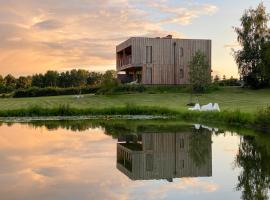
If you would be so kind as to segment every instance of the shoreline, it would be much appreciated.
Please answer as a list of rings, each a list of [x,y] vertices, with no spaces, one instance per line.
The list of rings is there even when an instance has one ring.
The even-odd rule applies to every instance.
[[[149,106],[144,106],[128,105],[124,107],[112,107],[100,109],[91,108],[83,109],[72,108],[67,105],[62,105],[54,108],[45,108],[36,106],[34,107],[10,110],[4,110],[0,111],[0,122],[26,122],[35,121],[70,120],[105,119],[128,119],[146,120],[149,119],[173,119],[187,121],[197,123],[216,123],[231,126],[238,126],[262,130],[270,129],[270,107],[251,113],[246,113],[239,110],[230,111],[226,110],[220,112],[206,111],[179,111],[163,107]]]
[[[88,115],[86,116],[49,116],[21,117],[0,117],[0,122],[7,123],[11,122],[12,123],[21,123],[37,121],[69,121],[88,120],[106,120],[104,119],[111,120],[109,119],[116,120],[146,120],[165,119],[174,119],[176,118],[165,116],[143,115]]]

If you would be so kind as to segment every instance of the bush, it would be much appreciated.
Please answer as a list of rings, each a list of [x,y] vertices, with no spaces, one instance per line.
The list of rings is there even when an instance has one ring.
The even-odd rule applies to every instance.
[[[13,97],[13,93],[2,93],[4,94],[0,94],[0,98],[12,98]]]
[[[146,92],[151,93],[172,93],[189,92],[190,90],[190,88],[186,85],[153,85],[151,86],[146,86]]]
[[[267,107],[269,108],[259,110],[257,114],[256,115],[254,124],[258,126],[258,125],[263,128],[270,128],[270,107]]]
[[[124,84],[126,85],[120,85],[112,89],[112,92],[115,93],[125,93],[140,92],[140,93],[145,91],[146,90],[145,86],[141,85],[130,85]]]
[[[20,89],[15,91],[13,96],[14,98],[31,97],[51,96],[68,95],[85,94],[92,93],[96,93],[98,89],[97,87],[87,87],[79,88],[81,87],[64,88],[60,88],[50,87],[44,88],[32,87],[28,89]]]
[[[221,86],[241,86],[241,83],[238,79],[232,78],[228,79],[218,81],[218,85]]]

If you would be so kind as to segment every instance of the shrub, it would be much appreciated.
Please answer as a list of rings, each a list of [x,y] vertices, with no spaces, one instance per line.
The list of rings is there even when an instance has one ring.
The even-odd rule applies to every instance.
[[[269,108],[259,110],[257,114],[256,115],[255,119],[254,124],[255,125],[259,126],[263,128],[270,128],[270,107],[267,107]]]
[[[50,87],[44,88],[32,87],[28,89],[20,89],[15,91],[13,96],[14,98],[31,97],[51,96],[67,95],[84,94],[92,93],[96,93],[98,89],[97,87],[81,87],[83,88],[78,87],[66,88],[60,88]]]

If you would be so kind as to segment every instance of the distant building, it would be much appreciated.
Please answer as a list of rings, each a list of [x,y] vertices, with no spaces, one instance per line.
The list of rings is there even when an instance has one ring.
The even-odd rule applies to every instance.
[[[136,81],[143,84],[188,84],[189,76],[189,70],[188,66],[194,55],[198,50],[202,51],[207,57],[210,66],[209,73],[211,73],[211,40],[187,39],[174,39],[170,34],[166,37],[160,38],[155,38],[133,37],[120,44],[116,48],[116,60],[117,72],[120,74],[125,74],[128,78],[118,77],[122,80]]]
[[[128,135],[118,139],[119,141],[117,145],[117,168],[123,173],[133,180],[165,179],[171,182],[173,178],[192,177],[207,177],[212,176],[212,149],[211,132],[205,134],[196,140],[191,134],[187,133],[143,133],[137,137],[133,135]],[[200,143],[203,136],[204,144]]]

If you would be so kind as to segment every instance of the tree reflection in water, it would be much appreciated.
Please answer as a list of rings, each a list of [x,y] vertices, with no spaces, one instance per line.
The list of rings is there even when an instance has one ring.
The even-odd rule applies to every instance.
[[[254,136],[243,136],[239,148],[239,152],[236,158],[236,165],[242,169],[241,173],[239,174],[238,179],[237,190],[240,191],[242,190],[242,199],[247,200],[253,200],[255,199],[260,200],[264,200],[268,199],[268,194],[270,183],[270,163],[269,165],[270,158],[270,154],[266,147],[267,146],[259,145]]]
[[[174,134],[180,138],[181,134],[186,137],[184,143],[178,140],[169,147],[174,150],[174,147],[188,147],[186,153],[196,168],[201,168],[208,163],[210,169],[212,157],[211,140],[212,133],[203,128],[195,129],[178,121],[162,120],[143,121],[139,120],[133,120],[129,121],[125,120],[84,120],[70,121],[39,121],[26,123],[30,126],[35,128],[40,127],[45,127],[49,130],[66,129],[74,131],[85,131],[92,128],[102,128],[106,134],[116,138],[120,135],[132,134],[143,135],[142,133],[152,133],[153,136],[160,137],[159,134],[170,134],[171,141],[174,137]],[[241,171],[238,176],[238,183],[236,183],[236,187],[237,191],[242,191],[242,199],[247,200],[254,200],[252,199],[264,200],[269,199],[268,194],[270,187],[270,145],[258,140],[258,138],[261,138],[261,134],[253,134],[254,136],[240,136],[241,140],[239,147],[239,152],[235,158],[235,165],[240,168]],[[162,155],[163,163],[174,166],[175,161],[169,162],[165,159],[166,157]],[[141,147],[127,145],[133,151],[142,151]],[[195,176],[206,175],[211,177],[211,169],[205,173],[194,175]],[[149,152],[146,152],[148,163],[156,161],[149,157]],[[185,173],[171,176],[168,178],[179,177],[184,177]],[[125,166],[131,169],[131,162],[125,162]],[[220,131],[214,134],[224,134],[224,131]],[[177,167],[181,167],[181,159],[178,163]],[[13,123],[5,123],[5,125],[12,126]],[[267,139],[262,139],[266,142],[270,140],[268,137]],[[148,170],[155,165],[149,165]],[[161,151],[157,149],[156,154],[160,153]],[[157,178],[164,178],[162,177],[154,177]],[[0,127],[2,124],[0,121]]]
[[[209,130],[201,128],[199,129],[194,129],[196,128],[192,129],[190,136],[190,140],[189,147],[190,145],[189,152],[190,150],[190,155],[194,163],[197,167],[200,167],[204,165],[207,161],[212,159],[208,156],[211,155],[211,148],[207,148],[210,146],[211,146],[212,141],[211,138],[211,134],[209,134]]]

